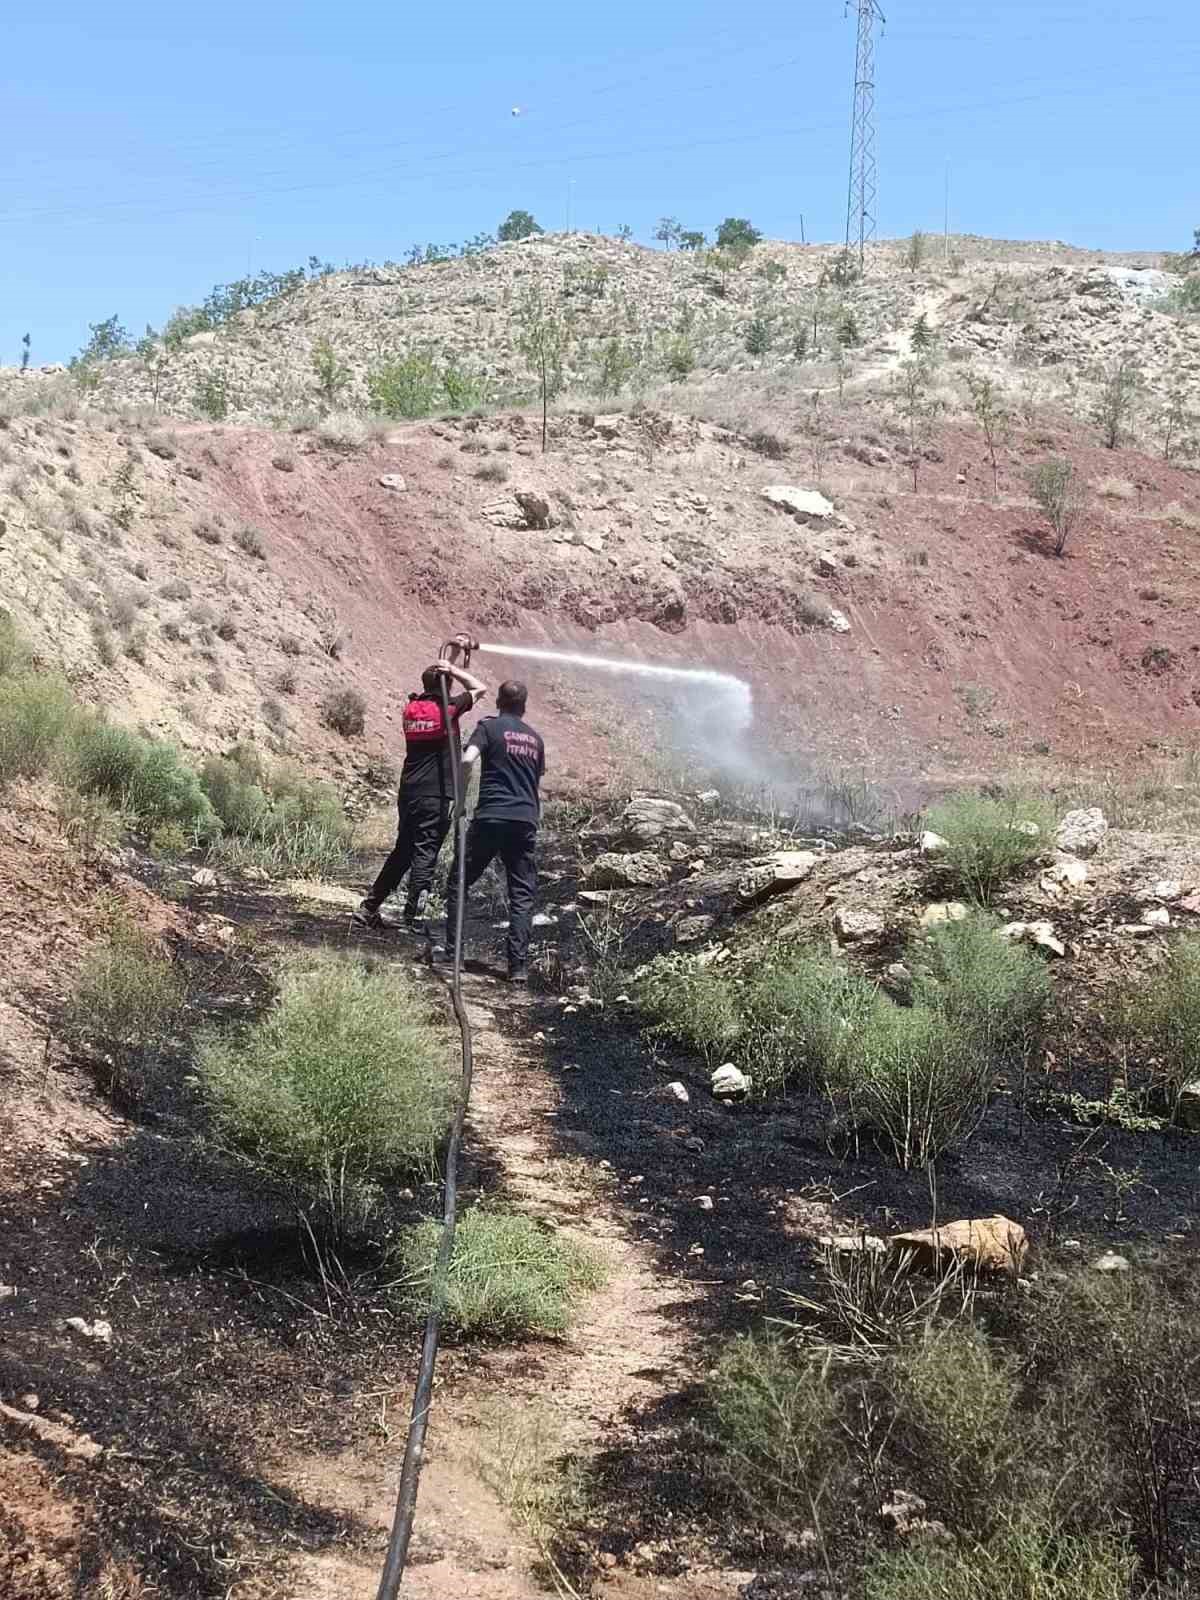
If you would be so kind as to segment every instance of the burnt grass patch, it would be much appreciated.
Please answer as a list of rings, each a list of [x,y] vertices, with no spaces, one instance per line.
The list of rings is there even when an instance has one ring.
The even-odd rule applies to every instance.
[[[18,1288],[0,1307],[0,1392],[7,1398],[36,1393],[39,1413],[104,1446],[101,1462],[74,1464],[56,1448],[25,1437],[21,1442],[85,1508],[80,1594],[95,1550],[131,1559],[157,1594],[189,1600],[278,1593],[292,1554],[344,1545],[382,1546],[378,1530],[293,1491],[284,1472],[291,1457],[334,1454],[371,1432],[363,1391],[393,1390],[402,1410],[418,1355],[419,1329],[393,1312],[382,1289],[379,1246],[368,1240],[334,1253],[301,1233],[287,1193],[252,1178],[212,1141],[185,1045],[179,1045],[150,1066],[125,1104],[122,1137],[80,1145],[54,1166],[12,1163],[0,1199],[0,1278]],[[275,987],[247,944],[224,954],[199,941],[178,940],[173,952],[189,988],[186,1029],[250,1021],[270,1002]],[[312,914],[264,893],[208,897],[208,907],[240,928],[287,944],[329,944],[333,931],[329,913]],[[432,1182],[392,1196],[384,1229],[439,1212],[441,1185]],[[493,1186],[496,1162],[476,1138],[466,1190]],[[64,1325],[72,1316],[111,1324],[111,1344],[90,1340]],[[451,1382],[480,1358],[468,1350],[448,1350],[442,1376]],[[86,1053],[66,1060],[63,1073],[92,1075]],[[0,1589],[26,1600],[0,1561]]]

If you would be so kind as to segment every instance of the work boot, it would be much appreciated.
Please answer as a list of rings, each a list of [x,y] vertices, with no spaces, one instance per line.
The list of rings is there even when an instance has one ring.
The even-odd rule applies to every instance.
[[[376,907],[372,906],[369,901],[363,900],[352,914],[352,921],[357,925],[373,931],[385,931],[389,926]]]
[[[529,973],[527,965],[522,964],[509,967],[508,982],[518,985],[529,985]]]

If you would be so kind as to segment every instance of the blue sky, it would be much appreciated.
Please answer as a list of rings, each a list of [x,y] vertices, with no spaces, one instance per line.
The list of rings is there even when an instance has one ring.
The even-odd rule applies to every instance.
[[[412,242],[459,241],[491,228],[513,207],[528,207],[545,226],[613,229],[627,221],[644,241],[664,213],[708,231],[726,214],[746,215],[773,237],[828,239],[843,234],[854,25],[839,0],[763,0],[744,11],[725,0],[517,0],[414,6],[404,0],[171,5],[159,0],[58,0],[54,7],[12,7],[0,77],[0,222],[4,239],[0,305],[0,361],[15,361],[28,329],[35,362],[70,357],[94,322],[115,312],[136,333],[230,278],[305,262],[400,258]],[[1200,86],[1200,7],[1192,0],[1027,0],[951,6],[937,0],[882,0],[888,20],[877,49],[881,236],[941,227],[947,161],[954,230],[1122,249],[1183,248],[1200,219],[1195,107]]]

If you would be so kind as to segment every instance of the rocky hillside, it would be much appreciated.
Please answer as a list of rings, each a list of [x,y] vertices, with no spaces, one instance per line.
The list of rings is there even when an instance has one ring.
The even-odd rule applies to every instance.
[[[389,363],[418,357],[432,367],[432,391],[401,399],[433,411],[525,402],[536,388],[525,343],[531,317],[560,319],[568,333],[560,364],[566,389],[595,395],[642,394],[671,379],[776,376],[803,387],[831,389],[835,377],[812,364],[846,352],[840,381],[871,387],[909,350],[913,326],[922,316],[946,358],[1001,374],[1025,403],[1057,403],[1084,415],[1100,368],[1124,355],[1142,368],[1141,429],[1151,436],[1163,403],[1176,388],[1196,396],[1200,378],[1200,321],[1171,311],[1173,278],[1154,255],[1109,255],[1061,246],[959,238],[928,242],[917,264],[904,240],[874,246],[863,278],[844,283],[835,247],[766,242],[744,255],[655,251],[599,235],[539,236],[470,256],[412,266],[389,264],[321,275],[209,329],[123,359],[99,362],[85,376],[96,404],[142,406],[171,415],[286,424],[330,410],[379,411],[378,375]],[[62,369],[0,370],[0,395],[62,382]],[[329,341],[336,375],[321,383],[312,358],[320,340]]]

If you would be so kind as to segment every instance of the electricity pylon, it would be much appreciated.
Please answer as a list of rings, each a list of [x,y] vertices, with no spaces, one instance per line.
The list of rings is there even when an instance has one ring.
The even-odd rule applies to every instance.
[[[875,21],[886,22],[878,0],[852,0],[857,9],[858,22],[846,234],[847,251],[857,246],[860,270],[864,265],[866,243],[875,236],[877,188],[875,105]]]

